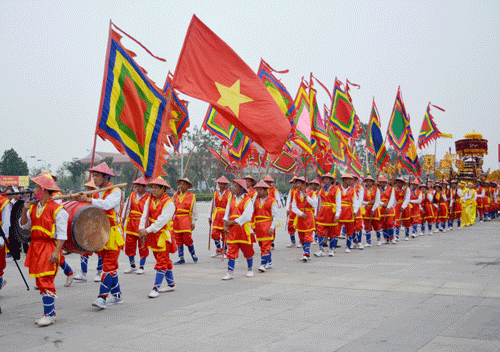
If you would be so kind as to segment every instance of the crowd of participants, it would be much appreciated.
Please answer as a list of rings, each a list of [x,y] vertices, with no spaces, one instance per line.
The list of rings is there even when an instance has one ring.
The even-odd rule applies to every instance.
[[[214,193],[208,220],[215,249],[212,258],[227,257],[227,272],[221,280],[230,280],[234,278],[236,260],[241,250],[247,264],[246,277],[253,277],[254,242],[258,243],[260,254],[259,272],[263,273],[273,268],[272,252],[277,228],[280,224],[280,208],[285,207],[287,232],[290,238],[289,248],[302,248],[301,261],[309,262],[312,251],[315,257],[334,256],[339,244],[338,238],[346,238],[345,252],[350,253],[354,248],[360,250],[373,245],[395,244],[399,241],[451,230],[473,225],[477,221],[488,221],[497,217],[500,210],[500,188],[497,183],[478,180],[475,184],[452,180],[450,184],[446,181],[421,183],[416,179],[397,178],[390,183],[386,177],[360,179],[346,172],[340,179],[340,184],[332,174],[322,175],[322,184],[317,180],[308,181],[303,177],[294,177],[290,180],[291,188],[284,203],[274,185],[274,179],[269,176],[258,182],[251,175],[231,182],[223,176],[216,180],[217,189]],[[130,263],[124,274],[143,274],[150,249],[155,259],[155,278],[148,297],[157,298],[160,294],[176,290],[172,266],[186,263],[185,248],[189,253],[194,264],[198,261],[192,236],[197,218],[196,196],[188,190],[194,185],[186,178],[179,179],[173,197],[169,196],[170,185],[161,177],[147,181],[142,177],[133,182],[135,189],[124,202],[122,190],[110,181],[115,175],[105,162],[90,169],[92,180],[84,185],[88,190],[95,190],[94,194],[78,193],[73,195],[74,199],[102,209],[110,221],[110,237],[104,248],[97,252],[98,261],[96,274],[93,280],[100,283],[97,297],[91,306],[101,309],[123,302],[118,273],[118,259],[123,248]],[[55,178],[47,171],[31,179],[35,185],[33,192],[36,202],[25,200],[18,226],[31,230],[31,239],[24,264],[35,279],[37,288],[42,296],[43,316],[35,322],[41,327],[55,323],[55,304],[56,292],[54,280],[60,267],[66,276],[65,288],[75,281],[87,282],[88,260],[92,253],[81,255],[81,272],[75,275],[63,256],[63,246],[68,237],[68,214],[60,200],[52,199],[61,193]],[[4,196],[0,194],[0,224],[7,238],[11,227],[10,210],[20,196]],[[3,275],[6,265],[5,258],[12,255],[19,260],[22,245],[11,236],[8,240],[12,253],[6,253],[4,242],[0,238],[0,289],[6,285]],[[174,262],[169,258],[176,253],[179,258]],[[17,190],[7,188],[8,194]],[[138,251],[139,262],[134,261]]]

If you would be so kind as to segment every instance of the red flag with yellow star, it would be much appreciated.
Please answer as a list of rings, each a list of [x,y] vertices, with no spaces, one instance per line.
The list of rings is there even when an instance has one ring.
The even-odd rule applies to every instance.
[[[291,126],[287,119],[273,98],[259,78],[245,62],[222,40],[194,15],[193,15],[175,71],[172,86],[176,89],[190,96],[208,102],[231,123],[243,133],[270,153],[280,154],[290,134]]]

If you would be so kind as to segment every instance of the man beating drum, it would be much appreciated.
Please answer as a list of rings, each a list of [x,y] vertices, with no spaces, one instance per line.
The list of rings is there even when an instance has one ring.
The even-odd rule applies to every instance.
[[[107,215],[111,226],[110,237],[103,249],[98,252],[102,258],[103,264],[103,273],[98,297],[91,305],[103,309],[108,305],[119,304],[123,303],[118,277],[118,258],[124,243],[119,215],[122,203],[122,191],[118,186],[113,188],[93,194],[93,198],[81,194],[76,198],[78,201],[91,203],[94,206],[103,209]],[[88,170],[92,173],[93,180],[98,189],[111,186],[110,178],[115,176],[107,164],[104,162]]]

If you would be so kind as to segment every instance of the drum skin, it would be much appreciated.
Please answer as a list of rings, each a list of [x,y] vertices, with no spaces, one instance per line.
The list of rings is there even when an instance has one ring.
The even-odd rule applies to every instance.
[[[62,204],[64,208],[69,214],[68,223],[67,239],[64,244],[63,248],[70,252],[82,254],[101,250],[106,244],[109,239],[110,233],[110,222],[105,212],[101,209],[91,205],[87,202],[69,201]]]

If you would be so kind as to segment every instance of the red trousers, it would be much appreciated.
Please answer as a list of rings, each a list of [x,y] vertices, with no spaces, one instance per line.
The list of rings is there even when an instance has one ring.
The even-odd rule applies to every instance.
[[[259,246],[261,251],[261,257],[266,255],[270,253],[271,248],[273,240],[265,240],[263,241],[258,241]]]
[[[98,252],[98,255],[101,256],[103,263],[103,271],[104,273],[116,271],[118,268],[118,260],[122,247],[121,247],[117,250],[102,250]]]
[[[238,258],[239,254],[239,252],[240,248],[244,256],[244,258],[248,259],[252,257],[253,257],[254,253],[253,245],[251,244],[239,243],[228,243],[227,254],[227,258],[230,259],[234,259]]]
[[[353,221],[349,222],[347,221],[345,222],[341,220],[339,220],[339,227],[344,226],[346,235],[352,237],[354,233],[355,228],[355,224]]]
[[[211,236],[213,240],[221,240],[223,235],[223,229],[220,229],[212,228],[212,231]]]
[[[156,260],[156,264],[154,268],[156,270],[172,270],[173,268],[173,264],[169,257],[170,247],[170,242],[167,242],[166,249],[167,250],[157,251],[153,251],[154,256]]]
[[[125,254],[128,256],[135,256],[136,254],[136,249],[138,246],[139,250],[139,256],[142,258],[148,257],[149,253],[149,251],[148,247],[142,245],[140,241],[138,236],[128,234],[126,235],[125,246]]]
[[[313,240],[313,232],[315,231],[305,231],[307,232],[300,231],[299,233],[298,231],[299,239],[300,243],[311,242],[312,244]]]
[[[36,285],[38,288],[41,295],[45,294],[54,295],[56,294],[56,291],[54,283],[55,275],[47,275],[49,276],[35,277]]]
[[[380,220],[372,219],[370,221],[370,218],[365,218],[363,219],[364,223],[364,227],[366,231],[379,231],[381,228],[381,224]]]
[[[177,246],[183,246],[181,245],[191,246],[193,243],[192,234],[191,230],[190,232],[178,232],[180,233],[174,232],[175,239]]]
[[[329,238],[337,237],[340,236],[340,232],[341,228],[338,224],[336,225],[329,226],[321,225],[317,224],[317,232],[318,236],[322,236],[320,237],[326,236]]]
[[[287,225],[288,233],[291,235],[295,234],[296,231],[293,223],[294,222],[293,220],[289,220]]]

